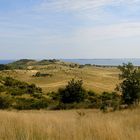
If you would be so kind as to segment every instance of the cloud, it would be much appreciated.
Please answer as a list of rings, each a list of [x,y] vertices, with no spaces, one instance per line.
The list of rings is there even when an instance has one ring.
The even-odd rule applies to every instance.
[[[113,16],[118,14],[117,13],[117,12],[115,13],[110,12],[112,11],[106,11],[106,7],[110,6],[113,7],[121,7],[123,8],[118,10],[125,10],[126,10],[125,14],[131,14],[129,13],[133,11],[136,12],[134,13],[139,12],[140,6],[140,0],[43,0],[40,4],[34,7],[34,11],[44,14],[53,13],[62,13],[60,14],[66,13],[70,13],[70,15],[72,15],[80,19],[87,20],[94,20],[100,21],[107,18],[110,20],[115,17]],[[117,11],[119,12],[121,11]]]
[[[120,4],[130,5],[135,4],[136,4],[140,3],[140,1],[138,0],[61,0],[57,1],[59,0],[55,0],[47,1],[49,0],[46,0],[42,1],[40,5],[36,8],[38,8],[38,10],[43,11],[47,11],[51,9],[51,10],[56,11],[78,11],[93,10],[97,10],[102,7],[104,6],[111,5],[116,5],[116,6]]]
[[[140,36],[140,22],[130,22],[126,23],[114,24],[110,25],[102,26],[87,28],[89,27],[79,29],[77,30],[75,35],[77,38],[80,37],[79,40],[85,40],[85,38],[88,40],[94,40],[92,41],[97,40],[112,39],[116,38],[131,37]]]
[[[117,54],[113,52],[115,47],[120,46],[119,53],[122,52],[122,47],[130,47],[130,55],[133,50],[131,45],[135,47],[139,45],[140,31],[140,23],[139,12],[137,12],[140,8],[140,0],[39,0],[38,4],[31,5],[26,9],[22,8],[15,11],[13,10],[9,13],[2,13],[0,19],[0,44],[1,48],[6,46],[16,48],[22,46],[23,52],[27,50],[23,47],[30,48],[31,55],[34,51],[34,48],[36,48],[36,56],[40,51],[41,57],[43,52],[44,55],[55,56],[63,57],[65,54],[65,57],[83,57],[88,56],[90,57],[94,54],[98,56],[104,47],[109,48],[105,53],[108,54],[107,51],[111,50],[113,51],[109,53],[113,55]],[[135,20],[133,20],[134,15],[136,16]],[[18,51],[21,49],[17,49]],[[21,53],[22,56],[22,50]]]

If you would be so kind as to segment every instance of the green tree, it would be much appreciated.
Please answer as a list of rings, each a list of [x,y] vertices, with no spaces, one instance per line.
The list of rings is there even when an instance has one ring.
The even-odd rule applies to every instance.
[[[69,81],[67,86],[63,89],[59,89],[60,101],[60,102],[65,103],[74,103],[74,102],[78,103],[84,100],[85,98],[85,92],[86,92],[82,86],[83,85],[83,81],[81,80],[77,80],[77,81],[73,79],[70,81]]]
[[[139,102],[140,96],[140,79],[138,75],[139,75],[139,71],[138,68],[134,67],[132,63],[127,63],[129,64],[123,64],[123,65],[118,67],[121,72],[119,75],[120,80],[122,80],[122,82],[118,85],[116,89],[122,93],[122,101],[126,104],[130,105],[135,104],[136,106]]]

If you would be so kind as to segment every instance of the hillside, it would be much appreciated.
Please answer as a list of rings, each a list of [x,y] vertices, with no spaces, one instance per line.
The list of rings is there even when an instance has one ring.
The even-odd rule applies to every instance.
[[[90,90],[94,90],[98,93],[100,93],[104,91],[113,91],[116,85],[119,81],[118,79],[118,75],[119,71],[116,67],[98,67],[94,66],[86,65],[85,66],[72,63],[67,63],[57,60],[44,60],[38,61],[32,60],[28,60],[24,59],[26,60],[20,60],[7,65],[10,66],[14,69],[8,70],[0,71],[0,75],[3,76],[10,76],[17,79],[30,83],[34,83],[38,86],[42,88],[45,93],[49,92],[50,91],[55,91],[59,88],[65,86],[70,79],[74,78],[78,79],[82,79],[84,82],[84,87]],[[35,74],[40,73],[39,77]]]
[[[25,82],[22,82],[18,80],[14,79],[10,77],[0,77],[0,108],[3,109],[11,108],[20,109],[35,109],[46,108],[48,104],[47,105],[47,100],[43,94],[42,89],[34,84],[29,84]]]

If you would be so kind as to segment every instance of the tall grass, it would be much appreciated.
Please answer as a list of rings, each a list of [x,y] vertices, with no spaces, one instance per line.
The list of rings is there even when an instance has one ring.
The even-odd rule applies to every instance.
[[[103,113],[96,110],[77,110],[79,111],[74,110],[66,111],[26,111],[22,112],[10,111],[0,111],[0,140],[140,140],[140,109],[133,110],[128,110],[109,113]]]

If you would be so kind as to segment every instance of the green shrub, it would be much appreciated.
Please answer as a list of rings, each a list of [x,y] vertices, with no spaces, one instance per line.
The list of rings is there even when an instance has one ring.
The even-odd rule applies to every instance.
[[[140,76],[139,78],[140,73],[139,69],[135,67],[134,67],[132,63],[127,63],[129,64],[123,64],[123,66],[120,66],[118,67],[121,72],[119,76],[119,77],[122,81],[117,87],[116,89],[122,93],[122,101],[125,103],[123,104],[132,105],[137,105],[139,104],[140,96]]]
[[[4,78],[4,85],[7,89],[7,93],[11,94],[12,95],[18,95],[27,94],[42,93],[42,89],[38,87],[34,84],[30,84],[23,82],[20,81],[12,78],[11,77],[8,77]]]
[[[75,103],[59,103],[56,107],[55,109],[58,109],[56,110],[61,109],[65,110],[68,109],[75,109],[88,108],[87,104],[86,104],[83,102],[78,103],[74,102]]]
[[[8,70],[11,69],[10,66],[4,65],[6,64],[0,64],[0,71],[4,70]]]
[[[27,110],[36,109],[40,109],[47,108],[48,107],[48,103],[46,99],[41,99],[27,98],[17,98],[16,101],[16,105],[14,105],[14,109],[15,108],[19,110]]]
[[[52,74],[44,73],[38,72],[34,75],[32,76],[37,77],[41,77],[52,76]]]
[[[100,101],[101,105],[100,103],[100,109],[104,111],[108,108],[110,108],[110,107],[114,110],[119,109],[120,101],[121,103],[121,98],[118,94],[114,92],[110,93],[106,92],[104,92],[100,95],[99,99],[100,97],[101,103]]]
[[[0,85],[0,92],[4,92],[6,90],[4,86],[2,85]]]
[[[10,107],[11,103],[10,98],[9,100],[8,96],[0,96],[0,109],[6,109]]]
[[[59,89],[59,92],[58,90],[60,97],[60,102],[65,103],[74,103],[74,102],[78,103],[84,101],[85,97],[85,93],[86,93],[85,89],[82,87],[83,83],[82,80],[78,80],[76,81],[73,79],[67,83],[69,84],[64,88]]]

